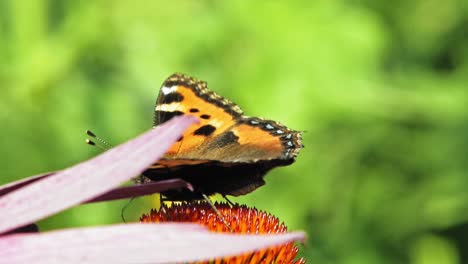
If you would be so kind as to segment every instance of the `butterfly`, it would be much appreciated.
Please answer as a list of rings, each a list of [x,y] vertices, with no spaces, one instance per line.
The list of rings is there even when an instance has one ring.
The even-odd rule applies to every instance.
[[[301,132],[292,130],[278,122],[257,117],[245,116],[239,106],[210,90],[206,82],[176,72],[165,80],[159,92],[156,103],[154,119],[154,126],[161,124],[178,115],[192,115],[197,117],[200,122],[190,127],[176,143],[172,145],[162,158],[143,173],[143,177],[152,181],[180,178],[190,183],[196,191],[180,190],[174,190],[163,193],[169,200],[186,200],[201,199],[201,194],[208,195],[218,193],[224,196],[229,195],[237,196],[249,193],[265,184],[263,177],[270,170],[275,167],[288,165],[294,162],[296,157],[303,146],[301,142]]]

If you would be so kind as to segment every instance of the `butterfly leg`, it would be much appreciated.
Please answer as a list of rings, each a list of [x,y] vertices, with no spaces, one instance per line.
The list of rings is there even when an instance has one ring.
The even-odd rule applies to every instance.
[[[223,223],[230,232],[234,232],[233,231],[232,229],[226,221],[225,219],[213,203],[209,198],[208,196],[202,193],[202,196],[206,202],[210,205],[217,215],[218,217]]]
[[[120,216],[121,216],[122,221],[125,223],[127,223],[126,218],[125,220],[125,216],[124,214],[126,210],[131,203],[136,197],[133,197],[122,207]]]
[[[228,203],[231,207],[234,207],[236,205],[228,199],[226,195],[223,194],[222,196]]]
[[[164,214],[165,218],[166,221],[170,221],[171,220],[169,214],[168,215],[166,208],[167,210],[167,207],[165,203],[167,200],[162,196],[164,195],[160,194],[160,211]]]

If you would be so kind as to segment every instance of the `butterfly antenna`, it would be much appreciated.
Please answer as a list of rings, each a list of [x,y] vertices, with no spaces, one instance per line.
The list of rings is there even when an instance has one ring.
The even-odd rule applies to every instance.
[[[108,150],[104,147],[89,139],[87,139],[86,138],[85,143],[91,146],[97,147],[98,148],[103,151],[104,151]]]
[[[97,147],[100,149],[105,151],[113,147],[113,146],[103,139],[97,136],[96,134],[89,130],[86,130],[86,134],[90,137],[94,139],[94,141],[88,138],[85,140],[86,144]]]
[[[223,223],[232,234],[233,232],[233,230],[232,229],[226,221],[222,214],[219,211],[209,198],[209,197],[202,193],[202,195],[205,201],[210,205],[217,215],[218,217]]]

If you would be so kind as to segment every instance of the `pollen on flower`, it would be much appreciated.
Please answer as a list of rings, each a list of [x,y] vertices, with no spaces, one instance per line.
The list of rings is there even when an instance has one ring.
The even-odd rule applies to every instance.
[[[233,233],[244,234],[271,234],[287,232],[287,227],[282,223],[280,223],[278,218],[272,215],[254,208],[250,208],[244,205],[237,205],[231,206],[225,203],[216,203],[215,206],[231,229]],[[170,222],[187,222],[198,223],[215,232],[231,232],[217,215],[209,204],[205,202],[184,202],[179,204],[174,204],[170,207],[163,210],[158,210],[152,209],[149,214],[144,214],[140,219],[141,222],[151,223]],[[281,246],[273,247],[252,253],[206,262],[199,263],[253,263],[287,263],[302,264],[307,262],[302,258],[295,260],[298,250],[294,243],[290,243]]]

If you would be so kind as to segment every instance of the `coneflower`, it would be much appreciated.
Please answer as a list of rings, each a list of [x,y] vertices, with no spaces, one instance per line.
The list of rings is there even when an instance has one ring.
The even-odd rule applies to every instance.
[[[198,223],[206,227],[211,231],[221,233],[226,233],[231,232],[237,234],[278,234],[287,232],[287,227],[276,217],[263,211],[260,211],[255,208],[250,208],[244,205],[237,205],[231,206],[225,203],[215,203],[215,206],[226,222],[230,226],[230,230],[207,202],[184,202],[182,203],[175,203],[170,207],[163,210],[153,210],[148,214],[143,215],[140,219],[141,222],[148,223],[183,222]],[[198,263],[232,263],[243,264],[266,263],[290,263],[299,264],[306,263],[304,258],[296,259],[298,249],[293,242],[279,246],[272,247],[256,252],[225,258],[221,258],[205,262],[195,262]]]

